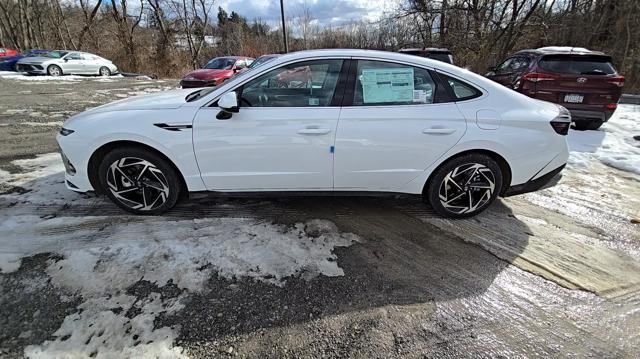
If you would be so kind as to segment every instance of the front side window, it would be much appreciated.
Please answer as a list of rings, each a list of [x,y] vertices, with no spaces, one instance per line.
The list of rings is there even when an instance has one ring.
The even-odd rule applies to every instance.
[[[514,58],[509,58],[499,65],[496,68],[495,72],[498,73],[506,73],[510,71],[511,69],[511,63],[513,62]]]
[[[245,84],[240,91],[240,106],[247,107],[309,107],[330,106],[335,91],[343,60],[317,60],[296,63],[277,68]]]
[[[404,105],[429,104],[434,102],[436,86],[428,70],[421,68],[400,64],[380,61],[358,60],[353,105],[358,106],[393,105]]]
[[[81,60],[81,55],[77,53],[70,53],[66,58],[66,59],[71,60]]]

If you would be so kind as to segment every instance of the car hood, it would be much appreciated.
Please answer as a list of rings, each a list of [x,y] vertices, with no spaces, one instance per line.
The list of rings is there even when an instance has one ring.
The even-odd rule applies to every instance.
[[[228,76],[232,72],[231,70],[209,69],[200,69],[187,73],[182,79],[189,80],[187,79],[207,80],[215,78],[223,77]]]
[[[185,90],[174,90],[132,97],[117,101],[90,109],[80,114],[82,115],[105,112],[139,110],[151,110],[174,109],[178,108],[186,103],[185,98],[186,96],[195,91],[192,89],[187,89]]]

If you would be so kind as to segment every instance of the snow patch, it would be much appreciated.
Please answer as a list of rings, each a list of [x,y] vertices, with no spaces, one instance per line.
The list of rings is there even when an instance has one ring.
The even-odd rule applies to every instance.
[[[596,159],[609,166],[620,170],[640,175],[640,142],[633,137],[640,135],[640,106],[632,105],[620,105],[612,118],[597,131],[577,131],[571,130],[567,139],[570,151],[569,165],[579,168],[588,166],[589,160]]]
[[[184,299],[191,293],[206,291],[206,282],[214,275],[230,278],[247,277],[282,287],[291,276],[309,279],[319,276],[340,276],[345,274],[338,264],[334,248],[350,245],[359,239],[355,234],[341,233],[333,222],[316,219],[288,226],[250,218],[208,218],[176,219],[168,217],[116,216],[65,216],[64,206],[112,206],[99,197],[75,194],[64,187],[63,167],[59,154],[55,153],[12,162],[23,170],[15,174],[0,170],[0,181],[4,187],[22,189],[0,195],[0,270],[4,273],[19,270],[21,258],[41,253],[57,253],[63,258],[49,261],[46,271],[53,285],[59,288],[71,298],[81,297],[83,301],[78,307],[78,312],[67,316],[52,340],[25,348],[25,356],[35,358],[70,357],[144,357],[173,358],[182,356],[181,348],[172,346],[180,328],[154,328],[154,321],[159,314],[172,314],[182,309]],[[142,281],[147,281],[159,287],[172,283],[182,290],[177,298],[164,298],[155,293],[138,297],[126,294],[128,288]],[[55,207],[58,215],[40,215],[34,209]]]

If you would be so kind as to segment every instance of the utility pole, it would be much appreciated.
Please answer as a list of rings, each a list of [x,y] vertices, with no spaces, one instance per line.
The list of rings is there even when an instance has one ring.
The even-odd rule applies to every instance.
[[[285,20],[284,9],[283,4],[283,0],[280,0],[281,13],[282,23],[283,38],[284,44],[284,52],[287,53],[288,53],[288,46],[286,29]]]

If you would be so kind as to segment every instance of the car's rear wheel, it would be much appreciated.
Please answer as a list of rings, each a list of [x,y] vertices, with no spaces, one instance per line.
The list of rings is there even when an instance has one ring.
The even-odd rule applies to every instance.
[[[105,66],[104,66],[99,69],[99,74],[106,77],[111,76],[111,72],[109,68]]]
[[[178,173],[168,161],[154,152],[140,148],[132,147],[126,147],[109,152],[103,159],[98,170],[98,174],[102,190],[112,201],[125,210],[137,214],[157,215],[167,211],[175,205],[182,191],[180,178]]]
[[[475,215],[486,209],[496,198],[502,189],[503,175],[499,165],[489,156],[477,153],[472,153],[450,159],[437,169],[432,175],[424,194],[425,198],[437,213],[445,217],[452,218],[463,218]]]
[[[596,130],[600,128],[604,122],[601,120],[585,120],[583,121],[578,121],[574,122],[574,126],[576,130],[584,131],[585,130]]]
[[[63,74],[62,70],[59,66],[55,65],[49,65],[47,68],[47,74],[50,76],[60,76]]]

